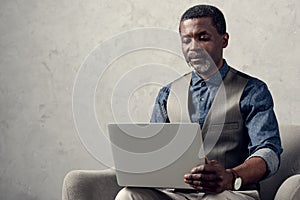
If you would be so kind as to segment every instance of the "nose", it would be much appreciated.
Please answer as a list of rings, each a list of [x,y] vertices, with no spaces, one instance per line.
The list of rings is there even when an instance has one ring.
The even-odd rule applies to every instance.
[[[194,39],[193,39],[190,44],[190,50],[197,50],[202,49],[202,48],[199,42]]]

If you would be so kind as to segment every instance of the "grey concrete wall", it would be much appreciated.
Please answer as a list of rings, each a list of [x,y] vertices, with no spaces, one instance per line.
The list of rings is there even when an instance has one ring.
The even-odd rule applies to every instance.
[[[23,199],[43,199],[47,200],[60,199],[63,177],[71,169],[102,169],[106,167],[91,156],[81,142],[73,120],[72,105],[72,91],[76,75],[84,59],[96,45],[121,32],[142,27],[159,27],[177,31],[179,17],[185,9],[202,1],[182,1],[162,0],[142,1],[137,0],[119,1],[101,0],[97,1],[45,0],[2,0],[0,6],[0,156],[0,199],[6,200]],[[205,1],[219,7],[224,11],[228,24],[228,31],[230,35],[230,43],[225,52],[225,56],[230,65],[256,76],[267,82],[274,97],[275,107],[279,122],[283,124],[300,124],[299,109],[300,100],[299,89],[299,41],[299,1],[293,0],[246,1],[230,0],[228,1]],[[102,116],[101,124],[113,119],[110,110],[110,100],[105,98],[114,86],[119,76],[144,62],[172,63],[178,72],[182,73],[186,70],[176,56],[164,52],[146,50],[125,56],[112,64],[105,77],[99,81],[100,88],[96,94],[96,112]],[[134,121],[144,121],[149,117],[158,86],[146,86],[133,93],[127,105]],[[142,107],[138,101],[146,98]]]

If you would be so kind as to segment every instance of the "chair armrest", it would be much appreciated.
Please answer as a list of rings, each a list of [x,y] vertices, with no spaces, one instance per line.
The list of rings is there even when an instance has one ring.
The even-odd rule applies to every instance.
[[[300,199],[300,174],[296,175],[294,175],[285,180],[280,187],[277,192],[275,198],[275,200],[296,200]]]
[[[106,170],[77,170],[71,171],[65,176],[63,185],[62,198],[64,200],[96,200],[94,199],[101,200],[107,200],[114,199],[116,195],[121,188],[117,183],[115,173],[111,168]]]

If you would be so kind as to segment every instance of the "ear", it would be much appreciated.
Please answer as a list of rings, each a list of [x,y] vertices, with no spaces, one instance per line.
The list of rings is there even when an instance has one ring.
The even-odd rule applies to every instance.
[[[229,34],[227,33],[226,32],[223,36],[223,48],[226,48],[228,45],[229,38]]]

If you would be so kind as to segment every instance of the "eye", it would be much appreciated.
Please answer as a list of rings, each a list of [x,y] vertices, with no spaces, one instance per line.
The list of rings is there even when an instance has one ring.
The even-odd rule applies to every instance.
[[[209,41],[210,39],[211,38],[207,35],[201,35],[198,37],[199,41]]]
[[[192,38],[184,37],[182,39],[182,43],[186,44],[190,43],[191,39]]]

